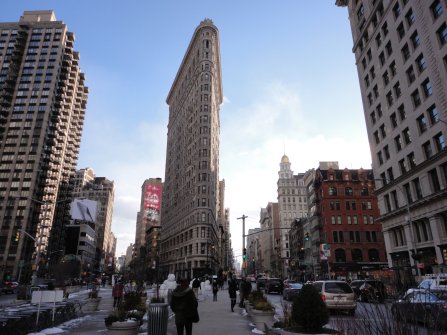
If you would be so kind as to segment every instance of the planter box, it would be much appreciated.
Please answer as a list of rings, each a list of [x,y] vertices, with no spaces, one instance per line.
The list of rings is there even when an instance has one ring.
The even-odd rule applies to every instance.
[[[250,316],[253,322],[258,330],[265,331],[267,327],[271,325],[273,322],[273,317],[275,313],[275,311],[264,311],[253,309],[252,308]]]
[[[138,334],[139,328],[139,322],[135,320],[128,320],[126,321],[117,321],[112,323],[111,325],[107,326],[108,330],[107,334],[116,335],[134,335]]]
[[[268,326],[267,333],[269,335],[316,335],[314,334],[305,333],[299,332],[294,332],[288,331],[278,328],[269,328]],[[319,335],[335,335],[333,334],[329,334],[323,333]]]

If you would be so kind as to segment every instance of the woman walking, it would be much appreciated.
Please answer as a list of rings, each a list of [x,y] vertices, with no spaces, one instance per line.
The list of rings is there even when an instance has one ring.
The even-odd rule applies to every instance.
[[[219,286],[216,278],[215,280],[214,278],[212,286],[213,296],[213,301],[217,301],[217,293],[219,289]]]

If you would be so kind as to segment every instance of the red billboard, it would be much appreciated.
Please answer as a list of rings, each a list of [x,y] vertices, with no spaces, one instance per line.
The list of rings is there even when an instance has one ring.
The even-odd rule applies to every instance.
[[[160,220],[161,205],[162,193],[162,188],[161,184],[147,184],[145,189],[144,200],[144,215],[145,221],[154,224],[159,224]]]

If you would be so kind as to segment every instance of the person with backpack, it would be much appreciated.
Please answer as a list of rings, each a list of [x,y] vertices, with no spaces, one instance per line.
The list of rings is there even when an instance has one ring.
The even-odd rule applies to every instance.
[[[199,289],[201,289],[201,284],[200,280],[197,277],[193,280],[192,285],[193,291],[196,297],[197,300],[198,298]]]
[[[179,284],[176,289],[172,292],[172,296],[170,304],[171,309],[175,315],[175,322],[177,330],[177,335],[183,335],[186,329],[186,335],[192,335],[192,323],[199,322],[199,317],[197,309],[198,303],[196,298],[192,290],[189,286],[189,281],[185,278],[183,278],[178,281]]]

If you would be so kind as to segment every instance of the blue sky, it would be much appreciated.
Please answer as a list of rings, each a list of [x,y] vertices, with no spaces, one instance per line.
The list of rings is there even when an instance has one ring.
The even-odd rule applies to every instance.
[[[164,177],[168,108],[165,101],[195,28],[205,18],[210,18],[219,29],[220,38],[224,103],[221,107],[221,135],[220,178],[226,181],[225,207],[230,208],[231,230],[235,255],[241,254],[242,240],[241,215],[247,215],[246,230],[258,226],[260,209],[270,202],[276,202],[276,185],[281,157],[286,152],[296,173],[318,167],[318,161],[339,161],[341,168],[371,168],[371,161],[354,58],[347,9],[335,6],[335,0],[325,1],[283,0],[279,1],[251,0],[200,1],[196,0],[92,0],[2,0],[0,18],[2,22],[16,22],[25,10],[54,10],[58,20],[64,21],[76,36],[75,49],[81,53],[80,65],[86,75],[89,95],[78,168],[92,167],[96,174],[115,181],[116,195],[112,229],[118,238],[117,256],[121,255],[134,239],[136,215],[140,205],[141,185],[147,177]]]

